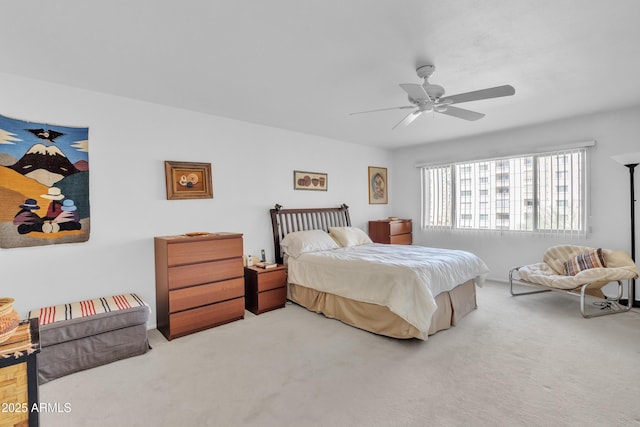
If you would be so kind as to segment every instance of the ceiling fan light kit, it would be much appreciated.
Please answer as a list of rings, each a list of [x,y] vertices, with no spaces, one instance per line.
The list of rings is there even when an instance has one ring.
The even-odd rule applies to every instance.
[[[447,111],[448,107],[448,104],[439,104],[434,106],[434,110],[437,112],[443,113],[443,112]]]
[[[516,90],[510,85],[506,85],[490,88],[444,97],[445,90],[442,86],[429,83],[429,79],[435,70],[435,66],[429,64],[417,67],[416,74],[423,79],[423,84],[406,83],[399,86],[408,94],[408,100],[412,105],[351,113],[351,115],[397,109],[414,109],[392,128],[406,126],[412,122],[420,115],[425,112],[435,112],[470,121],[475,121],[485,116],[484,114],[469,110],[450,106],[453,104],[514,95]]]

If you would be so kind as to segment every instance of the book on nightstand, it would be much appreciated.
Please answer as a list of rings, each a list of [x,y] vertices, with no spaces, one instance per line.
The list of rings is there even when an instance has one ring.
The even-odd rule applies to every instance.
[[[273,268],[277,267],[278,264],[276,263],[264,262],[258,262],[254,264],[256,266],[265,269]]]

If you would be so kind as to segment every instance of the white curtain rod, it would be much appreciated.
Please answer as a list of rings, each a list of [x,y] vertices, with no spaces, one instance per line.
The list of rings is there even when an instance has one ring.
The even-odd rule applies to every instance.
[[[538,147],[530,150],[525,153],[521,151],[520,152],[516,151],[510,152],[511,151],[500,152],[493,154],[492,157],[477,159],[479,158],[461,158],[449,161],[445,160],[433,162],[419,162],[415,164],[416,168],[428,167],[458,163],[480,161],[489,161],[504,157],[523,156],[548,152],[564,151],[567,150],[592,147],[596,145],[596,140],[587,140],[589,141],[584,141],[559,145]]]

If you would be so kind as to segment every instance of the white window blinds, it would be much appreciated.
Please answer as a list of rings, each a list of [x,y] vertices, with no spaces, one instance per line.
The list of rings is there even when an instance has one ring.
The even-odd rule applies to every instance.
[[[442,165],[422,167],[423,209],[422,225],[424,229],[437,228],[449,228],[461,230],[483,230],[521,232],[540,232],[558,234],[584,235],[586,227],[586,147],[558,151]]]
[[[452,224],[452,168],[450,165],[427,168],[423,168],[422,179],[422,187],[428,191],[423,191],[423,196],[422,223],[434,228],[450,228]]]

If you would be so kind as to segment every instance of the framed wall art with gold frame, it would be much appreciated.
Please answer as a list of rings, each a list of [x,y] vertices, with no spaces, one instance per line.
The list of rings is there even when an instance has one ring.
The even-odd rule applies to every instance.
[[[168,200],[193,199],[198,199],[213,198],[211,163],[165,161],[166,192]]]
[[[369,166],[368,170],[369,204],[388,204],[388,189],[387,168],[379,167]]]

